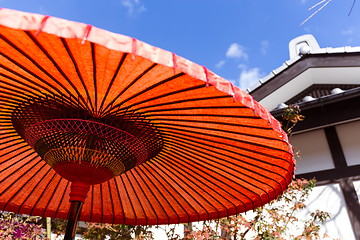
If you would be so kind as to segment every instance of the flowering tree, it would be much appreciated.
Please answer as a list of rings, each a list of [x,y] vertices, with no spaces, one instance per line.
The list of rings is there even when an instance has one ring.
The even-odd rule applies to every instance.
[[[292,135],[292,130],[299,121],[303,121],[304,120],[304,116],[300,114],[301,110],[300,110],[299,106],[295,105],[290,105],[284,109],[282,116],[282,119],[281,124],[283,129],[290,138]]]
[[[43,233],[43,230],[40,225],[36,224],[38,218],[30,217],[25,217],[17,214],[11,213],[0,213],[0,239],[7,240],[12,240],[19,239],[17,240],[40,239],[46,239]]]
[[[117,239],[122,240],[129,240],[134,238],[137,239],[154,239],[151,230],[150,232],[150,227],[146,226],[136,226],[128,225],[110,224],[88,223],[86,223],[86,227],[83,236],[86,239],[105,239],[113,240]]]
[[[315,180],[298,179],[293,181],[287,190],[275,200],[263,207],[255,209],[252,213],[242,214],[222,219],[218,221],[206,221],[201,228],[188,231],[183,239],[179,236],[171,236],[171,240],[186,239],[236,239],[240,240],[247,239],[251,239],[258,240],[263,239],[270,240],[275,239],[280,240],[293,239],[297,240],[304,239],[322,239],[328,237],[325,233],[322,237],[319,233],[320,229],[320,225],[330,218],[330,214],[322,211],[318,210],[310,214],[309,218],[305,220],[301,220],[296,217],[296,213],[305,208],[305,203],[310,193],[315,185]]]

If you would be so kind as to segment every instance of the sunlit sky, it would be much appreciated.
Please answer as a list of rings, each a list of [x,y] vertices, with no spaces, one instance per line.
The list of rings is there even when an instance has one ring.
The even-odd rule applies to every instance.
[[[288,42],[294,38],[304,34],[313,34],[321,47],[360,46],[360,3],[356,4],[350,16],[348,15],[354,0],[333,0],[322,10],[303,25],[298,26],[321,6],[308,10],[312,6],[321,0],[0,0],[0,7],[54,16],[88,24],[114,32],[124,34],[175,53],[192,61],[205,66],[222,77],[231,81],[243,89],[253,85],[255,81],[263,77],[289,59]]]

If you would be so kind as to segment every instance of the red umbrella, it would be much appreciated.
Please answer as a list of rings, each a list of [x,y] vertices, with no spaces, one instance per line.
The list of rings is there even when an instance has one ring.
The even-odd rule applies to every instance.
[[[133,38],[109,32],[87,25],[51,17],[5,9],[0,9],[0,210],[54,218],[70,218],[76,222],[76,213],[84,221],[138,225],[167,224],[180,223],[220,218],[250,210],[269,202],[286,189],[293,175],[294,166],[291,147],[278,121],[271,116],[269,111],[254,101],[252,97],[204,67],[191,62],[170,52],[154,47]],[[70,207],[79,210],[69,213]]]

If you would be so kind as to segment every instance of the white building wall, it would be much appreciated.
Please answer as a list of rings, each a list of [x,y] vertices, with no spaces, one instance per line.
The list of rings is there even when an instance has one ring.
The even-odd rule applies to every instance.
[[[169,230],[175,226],[175,234],[179,235],[180,237],[184,237],[184,225],[182,224],[177,224],[175,225],[159,225],[158,228],[154,227],[152,227],[151,231],[152,229],[154,239],[159,240],[167,240],[169,239],[166,234]]]
[[[336,130],[343,150],[348,166],[351,166],[360,164],[360,121],[356,121],[349,123],[343,124],[336,126]]]
[[[315,187],[313,191],[310,195],[309,199],[307,203],[307,207],[296,217],[303,219],[309,219],[310,213],[316,211],[317,209],[331,213],[331,219],[324,224],[321,228],[321,236],[325,233],[329,235],[333,239],[352,240],[356,240],[354,235],[348,213],[347,212],[346,204],[339,184],[332,184],[328,185]]]
[[[329,235],[331,239],[356,240],[346,208],[345,201],[341,190],[339,184],[330,184],[330,185],[315,187],[310,195],[309,199],[306,203],[307,207],[296,215],[299,219],[306,220],[310,219],[310,213],[319,210],[329,212],[331,215],[331,219],[326,222],[321,227],[320,235],[323,236],[325,233]],[[154,229],[154,236],[156,240],[166,240],[167,238],[164,230]],[[176,232],[181,236],[183,236],[184,227],[180,224],[176,226]],[[197,223],[193,223],[194,228],[202,229],[202,221]],[[296,229],[294,228],[290,230],[294,234],[300,234],[302,229]],[[357,190],[360,195],[360,181],[358,181]],[[251,218],[252,211],[250,211],[245,215]],[[162,228],[166,228],[168,226],[159,226]],[[251,236],[249,236],[251,240]]]
[[[291,144],[295,147],[295,152],[300,150],[301,159],[297,159],[297,170],[294,174],[300,174],[310,172],[332,169],[335,167],[332,159],[331,154],[326,138],[323,128],[319,130],[317,130],[299,134],[293,135],[290,139]]]
[[[331,238],[338,239],[351,240],[355,239],[352,227],[347,210],[346,204],[339,184],[332,184],[316,187],[310,195],[306,210],[305,208],[298,216],[300,218],[308,218],[310,213],[317,209],[331,213],[332,218],[323,225],[321,229],[321,233],[327,233]],[[299,174],[324,170],[335,168],[325,134],[324,130],[322,129],[294,135],[290,139],[291,144],[295,147],[295,151],[300,151],[301,158],[297,162],[297,169],[296,174]],[[348,165],[353,165],[360,164],[360,121],[344,124],[336,127],[338,134]],[[360,180],[357,184],[358,195],[360,196]]]

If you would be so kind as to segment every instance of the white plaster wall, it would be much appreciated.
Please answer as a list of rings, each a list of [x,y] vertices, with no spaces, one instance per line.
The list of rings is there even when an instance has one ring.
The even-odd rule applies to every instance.
[[[336,130],[343,150],[348,166],[351,166],[360,164],[360,121],[356,121],[354,122],[348,123],[336,126]]]
[[[328,212],[331,214],[332,218],[326,222],[321,227],[320,234],[322,237],[325,233],[329,235],[331,239],[356,240],[352,228],[346,208],[345,201],[341,190],[339,184],[332,184],[330,185],[315,187],[309,197],[309,199],[306,203],[307,207],[297,214],[296,215],[299,219],[306,220],[310,219],[310,214],[318,209],[319,210]],[[154,230],[154,238],[157,240],[167,240],[167,238],[164,230]],[[176,232],[181,236],[183,236],[184,227],[180,224],[176,226]],[[289,229],[294,234],[301,234],[301,229]],[[202,228],[202,222],[193,223],[194,227]],[[252,211],[248,211],[245,216],[246,217],[252,218]],[[360,180],[357,187],[360,191]],[[167,226],[159,226],[163,228]],[[248,239],[252,239],[250,235]]]
[[[154,227],[152,227],[151,232],[152,230],[154,239],[159,240],[168,240],[168,238],[166,234],[167,231],[169,231],[169,229],[174,227],[175,226],[175,234],[177,234],[182,237],[184,237],[184,228],[183,224],[178,224],[176,225],[159,225],[158,228]]]
[[[293,135],[290,139],[291,144],[295,147],[295,151],[300,151],[301,159],[297,159],[297,170],[294,174],[299,174],[323,170],[330,169],[334,168],[334,164],[331,155],[324,131],[325,130],[322,129],[299,134]]]
[[[310,194],[309,199],[307,206],[302,212],[297,215],[297,217],[302,218],[309,218],[310,213],[317,210],[325,211],[330,213],[332,218],[323,225],[320,229],[322,235],[325,233],[329,235],[331,239],[335,239],[339,238],[343,240],[355,240],[355,238],[347,211],[345,201],[341,190],[339,184],[332,184],[330,185],[315,187],[312,193]]]
[[[51,239],[54,240],[62,240],[64,239],[64,235],[59,235],[52,233],[51,234]],[[78,234],[75,235],[75,240],[84,240],[84,238],[82,238],[82,236]]]

